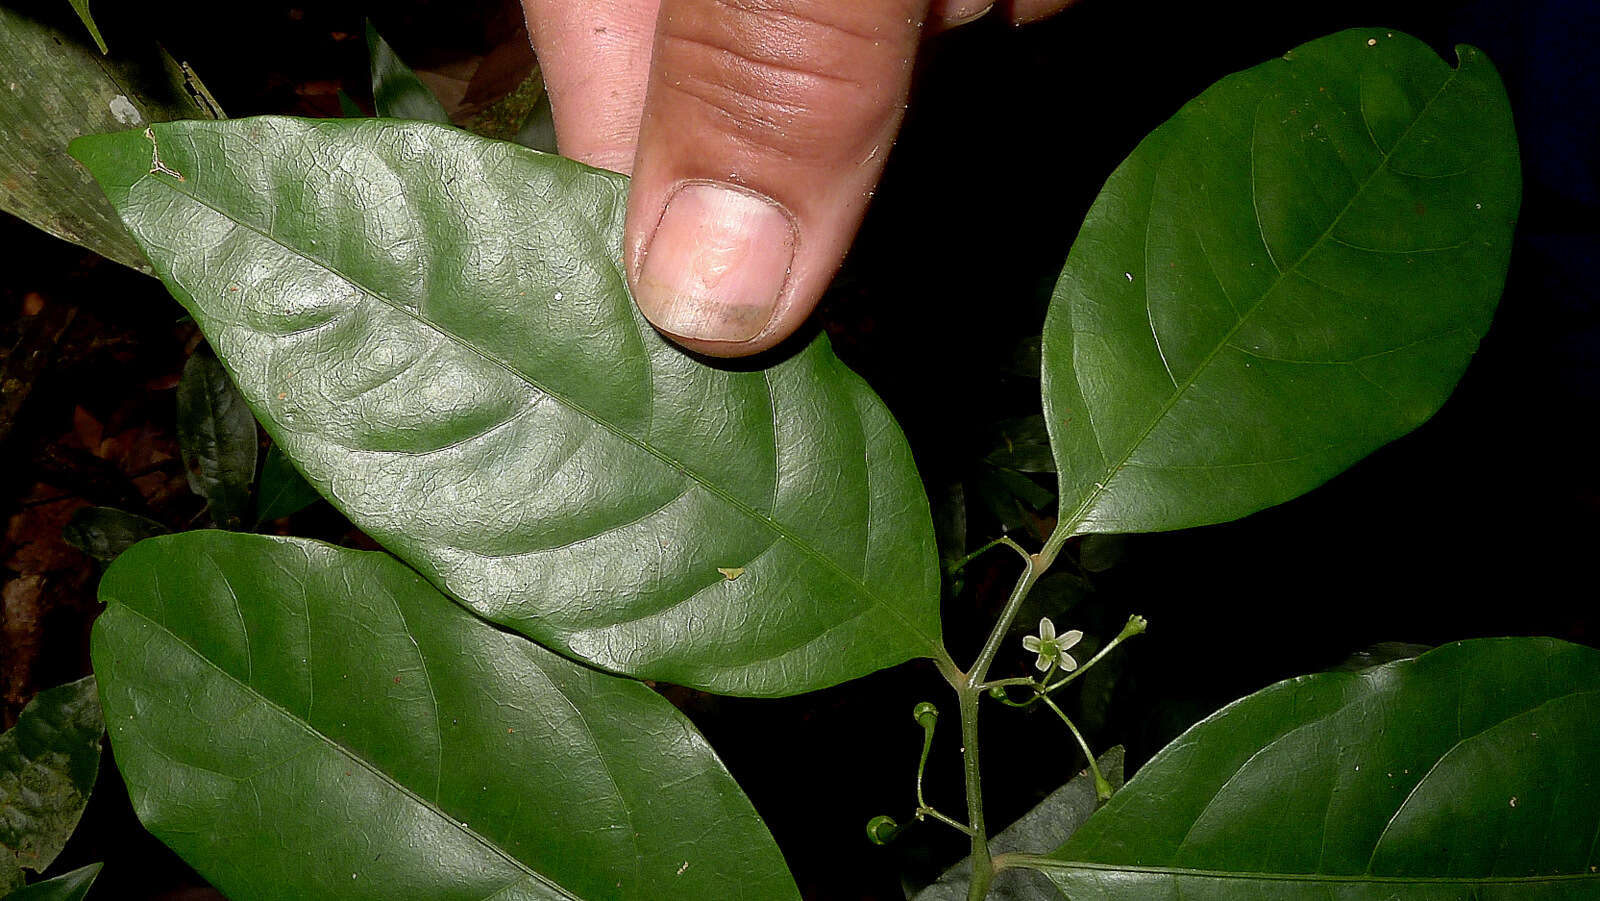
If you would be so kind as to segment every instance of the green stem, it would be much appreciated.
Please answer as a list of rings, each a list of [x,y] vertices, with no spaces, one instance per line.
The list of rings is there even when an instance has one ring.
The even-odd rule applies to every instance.
[[[1040,557],[1027,554],[1024,571],[1020,576],[994,628],[988,637],[976,661],[966,675],[965,689],[974,690],[981,685],[1004,637],[1008,632],[1023,601],[1042,573]]]
[[[1095,756],[1081,733],[1069,717],[1046,695],[1040,694],[1038,698],[1061,718],[1079,744],[1088,761],[1088,765],[1094,777],[1097,794],[1101,801],[1109,800],[1112,793],[1110,784],[1104,777],[1098,767]]]
[[[973,688],[966,687],[958,691],[962,739],[963,766],[970,827],[971,849],[971,876],[967,901],[982,901],[987,894],[994,875],[993,863],[989,853],[983,807],[979,753],[978,715],[981,693]]]
[[[970,836],[974,835],[974,829],[928,806],[922,806],[916,811],[916,815],[919,819],[925,816],[930,817]]]
[[[1003,545],[1010,547],[1026,559],[1030,558],[1028,552],[1008,536],[1002,536],[983,545],[947,567],[947,571],[951,573],[959,572],[972,561],[994,547]]]

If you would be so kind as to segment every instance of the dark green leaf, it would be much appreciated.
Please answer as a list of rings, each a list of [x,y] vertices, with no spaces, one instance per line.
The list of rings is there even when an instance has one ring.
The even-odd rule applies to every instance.
[[[1041,473],[1053,473],[1057,467],[1051,453],[1048,431],[1042,416],[1036,415],[1002,421],[994,426],[995,434],[992,447],[985,457],[986,461],[997,466],[1022,472]]]
[[[94,863],[53,878],[39,882],[1,897],[0,901],[81,901],[91,888],[103,865],[99,863]]]
[[[639,683],[590,670],[476,619],[389,555],[348,550],[304,540],[215,532],[190,532],[144,542],[117,560],[100,583],[107,610],[95,624],[91,652],[104,694],[114,753],[136,811],[147,827],[232,899],[630,899],[799,898],[766,827],[704,740],[672,705]]]
[[[1096,809],[1099,803],[1092,775],[1085,769],[1051,794],[1010,826],[989,840],[991,853],[1043,853],[1057,847],[1069,838]],[[997,874],[987,899],[991,901],[1059,901],[1061,895],[1046,877],[1034,870],[1015,868]],[[945,872],[937,882],[915,895],[915,901],[965,901],[970,883],[970,861],[964,860]],[[1098,767],[1114,789],[1123,786],[1124,749],[1118,745],[1098,758]]]
[[[99,51],[103,55],[109,52],[107,45],[99,29],[92,16],[88,0],[69,0],[71,6],[92,37]]]
[[[373,96],[377,116],[384,117],[426,121],[449,125],[450,120],[447,112],[434,94],[399,57],[368,20],[365,26],[366,36],[370,57]]]
[[[171,58],[154,45],[120,47],[116,59],[103,56],[88,42],[81,26],[65,4],[45,4],[37,17],[0,5],[0,116],[5,138],[0,144],[0,207],[46,231],[141,271],[150,272],[144,257],[86,171],[65,153],[68,141],[81,135],[178,118],[211,118],[211,114],[188,90],[189,78]]]
[[[6,869],[16,866],[40,873],[53,862],[78,824],[98,774],[101,734],[105,730],[93,676],[40,692],[22,711],[15,727],[0,735],[0,886],[4,886]]]
[[[547,91],[543,91],[538,101],[521,126],[514,140],[521,145],[537,151],[553,154],[557,152],[557,147],[552,105]]]
[[[1359,29],[1324,38],[1216,84],[1145,139],[1108,181],[1085,221],[1056,290],[1044,332],[1044,403],[1061,476],[1060,535],[1165,530],[1230,520],[1301,494],[1429,418],[1448,396],[1488,326],[1503,284],[1521,194],[1517,143],[1505,90],[1482,52],[1462,46],[1454,70],[1421,43],[1400,33]]]
[[[1273,901],[1316,897],[1356,901],[1454,901],[1458,899],[1595,899],[1600,892],[1600,688],[1600,651],[1547,639],[1490,639],[1453,644],[1415,658],[1356,673],[1328,673],[1282,682],[1225,708],[1175,740],[1043,864],[1054,882],[1075,901],[1125,901],[1178,897],[1200,901]]]
[[[1127,536],[1111,534],[1088,534],[1082,539],[1079,549],[1079,562],[1084,571],[1091,573],[1103,572],[1115,567],[1121,562],[1126,550]]]
[[[305,479],[276,445],[272,445],[269,449],[263,464],[257,501],[257,525],[294,514],[320,499],[320,495]]]
[[[346,118],[361,118],[365,116],[364,113],[356,102],[345,90],[341,89],[337,92],[337,98],[339,103],[341,115]]]
[[[148,141],[138,132],[84,139],[73,147],[100,179],[167,283],[207,333],[273,438],[307,478],[357,525],[480,614],[605,669],[728,693],[778,695],[819,688],[915,657],[940,655],[938,567],[928,503],[904,438],[880,400],[835,358],[824,338],[765,372],[714,368],[691,358],[657,335],[632,304],[620,266],[626,178],[450,128],[393,121],[261,119],[157,127],[157,134],[185,181],[147,174]]]
[[[1393,662],[1418,657],[1432,649],[1430,645],[1402,642],[1380,642],[1353,654],[1333,669],[1340,671],[1359,672]]]
[[[63,540],[99,561],[109,562],[133,545],[144,539],[171,532],[166,526],[145,517],[108,507],[88,507],[76,511],[63,529]]]
[[[177,434],[189,484],[194,493],[206,499],[213,521],[221,527],[237,529],[244,523],[255,475],[258,447],[256,423],[246,402],[216,357],[202,346],[187,361],[177,389]]]

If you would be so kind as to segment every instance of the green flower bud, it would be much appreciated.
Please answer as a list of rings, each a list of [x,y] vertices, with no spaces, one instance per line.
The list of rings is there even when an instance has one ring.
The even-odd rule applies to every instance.
[[[896,821],[885,815],[880,815],[871,819],[866,826],[866,830],[869,840],[875,845],[883,845],[893,840],[900,828]]]

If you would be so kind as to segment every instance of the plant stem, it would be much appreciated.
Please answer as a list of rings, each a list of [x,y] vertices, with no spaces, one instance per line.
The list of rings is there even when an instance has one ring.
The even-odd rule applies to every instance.
[[[915,813],[919,819],[924,816],[930,817],[970,836],[974,835],[974,829],[942,813],[931,807],[922,806]]]
[[[1088,766],[1093,774],[1096,787],[1097,795],[1101,801],[1109,800],[1111,793],[1110,783],[1105,779],[1098,767],[1094,754],[1079,730],[1068,716],[1047,695],[1039,694],[1038,698],[1061,718],[1079,744],[1088,761]]]
[[[988,637],[976,661],[966,675],[965,689],[975,691],[981,685],[1004,637],[1007,633],[1022,603],[1042,572],[1041,559],[1036,555],[1025,555],[1025,566],[995,626]]]
[[[994,870],[988,847],[983,807],[979,755],[978,714],[981,692],[970,686],[958,690],[959,707],[962,737],[963,765],[971,836],[971,876],[967,901],[981,901],[987,894],[994,875]]]
[[[975,559],[996,546],[1005,545],[1016,551],[1025,558],[1030,558],[1028,552],[1008,536],[1001,536],[983,545],[947,567],[947,571],[951,573],[958,572]]]

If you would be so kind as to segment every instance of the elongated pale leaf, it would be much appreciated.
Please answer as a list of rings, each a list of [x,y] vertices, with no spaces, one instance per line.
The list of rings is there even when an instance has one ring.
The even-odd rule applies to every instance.
[[[372,87],[376,112],[379,117],[422,120],[448,125],[450,120],[447,112],[434,94],[378,33],[369,20],[365,25],[366,38],[369,51]]]
[[[0,901],[81,901],[91,888],[103,865],[96,862],[56,877],[33,884],[0,897]]]
[[[1096,787],[1092,776],[1086,768],[989,841],[990,853],[1043,853],[1061,844],[1083,824],[1099,805]],[[997,873],[986,901],[1059,901],[1061,894],[1047,878],[1035,870],[1012,868]],[[971,862],[965,860],[943,873],[939,880],[915,895],[914,901],[965,901],[970,884]],[[1097,765],[1114,788],[1122,787],[1125,750],[1118,745],[1098,758]]]
[[[775,695],[815,689],[915,657],[939,655],[938,570],[927,501],[904,438],[881,402],[833,356],[824,338],[766,372],[705,366],[661,338],[635,310],[619,267],[626,179],[569,161],[422,122],[265,118],[157,127],[163,156],[186,180],[147,173],[150,142],[139,132],[82,139],[73,150],[95,173],[175,295],[193,313],[267,429],[313,484],[359,526],[478,613],[606,669],[729,693]]]
[[[1446,399],[1487,328],[1502,289],[1521,192],[1517,145],[1504,87],[1481,51],[1462,46],[1454,69],[1413,38],[1378,29],[1333,34],[1216,84],[1145,139],[1106,183],[1073,247],[1048,314],[1043,351],[1044,403],[1061,480],[1060,533],[1155,531],[1226,521],[1299,495],[1427,419]]]
[[[148,272],[148,264],[91,178],[64,152],[69,141],[81,135],[176,118],[212,118],[215,113],[198,100],[198,83],[160,48],[121,42],[115,58],[100,55],[67,5],[53,2],[38,5],[41,19],[8,6],[0,6],[0,126],[0,208],[58,237],[74,242],[130,267]]]
[[[239,529],[250,504],[250,490],[255,481],[258,441],[256,423],[246,402],[216,357],[202,347],[187,360],[177,390],[177,434],[189,485],[196,494],[206,499],[212,520],[221,527]]]
[[[392,557],[305,541],[216,532],[192,532],[143,542],[113,563],[99,589],[108,608],[95,625],[91,644],[117,763],[144,824],[235,901],[290,899],[778,899],[799,897],[769,833],[704,740],[674,707],[643,685],[588,669],[474,618]]]
[[[89,5],[88,0],[69,0],[71,6],[93,39],[99,51],[103,54],[107,54],[109,50],[98,26],[93,18]]]
[[[13,728],[0,735],[0,888],[14,867],[41,872],[55,860],[77,825],[86,806],[98,772],[103,722],[93,676],[40,692],[26,705]]]
[[[269,448],[263,464],[257,501],[257,524],[267,522],[294,514],[322,498],[316,489],[310,486],[278,447],[274,445]]]
[[[1268,901],[1330,897],[1350,901],[1436,901],[1520,899],[1592,901],[1600,891],[1600,651],[1546,639],[1494,639],[1464,642],[1359,673],[1335,672],[1289,680],[1234,703],[1171,743],[1042,865],[1072,901],[1133,901],[1179,897],[1196,901]]]

